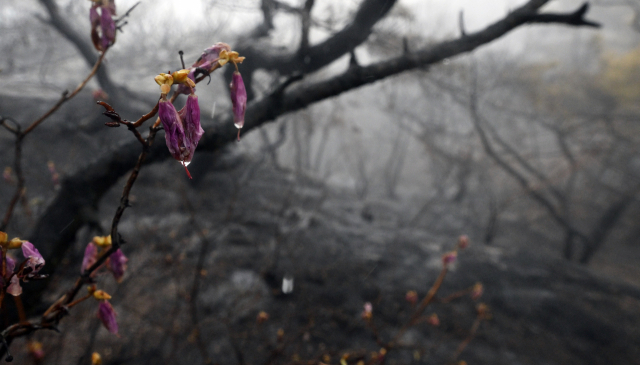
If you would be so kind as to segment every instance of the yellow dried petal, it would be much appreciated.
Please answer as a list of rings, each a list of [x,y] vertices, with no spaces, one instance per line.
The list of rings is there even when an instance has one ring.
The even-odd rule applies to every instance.
[[[176,83],[185,83],[188,78],[189,80],[188,75],[190,71],[186,69],[176,71],[172,73],[173,81]]]
[[[93,243],[97,245],[97,246],[104,247],[110,246],[112,243],[110,234],[109,236],[95,236],[93,239]]]
[[[4,232],[0,231],[0,245],[2,245],[6,244],[8,237],[8,235]]]
[[[109,294],[102,290],[96,290],[93,294],[94,298],[98,300],[108,300],[112,298]]]
[[[91,357],[91,364],[94,365],[101,365],[102,363],[101,355],[99,353],[95,352],[94,352]]]
[[[163,85],[165,84],[172,85],[173,83],[173,79],[172,75],[164,73],[160,73],[159,75],[154,78],[155,82],[159,85]]]
[[[9,240],[8,247],[6,248],[10,249],[14,249],[21,248],[23,243],[23,242],[27,242],[26,240],[22,240],[16,237],[17,238],[13,238],[10,242]]]

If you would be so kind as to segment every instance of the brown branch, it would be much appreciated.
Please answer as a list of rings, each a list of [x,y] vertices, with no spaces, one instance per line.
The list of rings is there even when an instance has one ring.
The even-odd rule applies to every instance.
[[[68,93],[68,91],[63,92],[61,97],[56,104],[43,115],[32,123],[23,133],[25,135],[29,133],[56,111],[61,106],[66,102],[76,96],[84,87],[96,73],[100,67],[104,58],[106,54],[106,51],[102,52],[100,56],[94,65],[92,69],[85,79],[81,82],[71,94]]]
[[[34,121],[22,132],[19,124],[14,121],[15,127],[10,127],[5,122],[5,118],[2,119],[2,124],[8,129],[16,135],[14,154],[14,168],[18,181],[16,190],[10,202],[0,226],[0,230],[6,230],[16,205],[20,198],[24,197],[25,191],[25,179],[22,170],[22,142],[27,135],[62,106],[66,102],[76,96],[96,73],[103,61],[106,51],[100,55],[90,72],[71,94],[66,91],[64,91],[61,97],[56,104],[52,107],[39,118]]]
[[[53,329],[57,331],[56,326],[64,316],[68,315],[68,309],[78,303],[86,299],[86,296],[75,301],[74,299],[84,285],[92,281],[91,275],[106,262],[107,258],[119,248],[123,242],[118,233],[118,224],[124,212],[129,205],[128,200],[129,194],[132,187],[135,182],[143,163],[149,152],[149,148],[153,143],[158,129],[151,127],[143,149],[138,158],[136,165],[131,173],[123,191],[120,202],[113,219],[111,232],[112,238],[112,246],[101,255],[94,264],[90,267],[78,278],[73,286],[57,301],[49,308],[39,320],[28,321],[23,321],[8,327],[0,333],[0,336],[9,343],[15,338],[27,335],[41,329]],[[134,127],[131,130],[137,132]]]

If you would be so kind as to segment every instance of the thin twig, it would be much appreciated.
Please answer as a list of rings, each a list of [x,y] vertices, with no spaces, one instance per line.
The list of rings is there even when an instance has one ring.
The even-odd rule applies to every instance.
[[[68,94],[68,91],[63,92],[62,96],[56,104],[43,115],[32,123],[23,133],[25,135],[29,133],[56,111],[59,107],[69,100],[77,95],[84,87],[96,73],[100,66],[106,54],[106,51],[104,51],[97,60],[88,76],[81,82],[71,94]]]

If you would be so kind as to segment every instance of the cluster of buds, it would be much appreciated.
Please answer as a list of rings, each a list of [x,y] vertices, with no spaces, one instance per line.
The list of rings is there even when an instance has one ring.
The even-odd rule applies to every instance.
[[[237,65],[243,62],[244,58],[239,56],[238,52],[232,51],[229,45],[225,43],[217,43],[205,50],[195,63],[189,69],[185,69],[171,73],[162,73],[155,77],[156,84],[160,85],[161,97],[159,104],[159,117],[165,131],[165,138],[166,144],[173,158],[181,162],[185,168],[187,175],[191,177],[187,168],[192,159],[199,140],[204,132],[200,124],[200,110],[197,97],[195,93],[195,78],[200,74],[208,75],[215,70],[229,63],[233,64],[236,69],[233,74],[230,86],[231,99],[233,106],[234,125],[238,128],[238,141],[240,134],[240,130],[243,126],[247,100],[247,93]],[[179,84],[176,93],[188,95],[185,107],[178,112],[167,97],[173,84]]]
[[[2,251],[2,275],[0,278],[0,287],[8,293],[15,296],[22,294],[22,288],[19,281],[27,282],[30,280],[44,279],[48,275],[43,275],[38,273],[45,264],[45,260],[33,244],[27,241],[16,238],[8,240],[8,235],[4,232],[0,231],[0,247]],[[24,260],[20,265],[16,265],[16,261],[7,255],[8,250],[15,249],[21,248]]]
[[[112,243],[111,236],[96,236],[86,247],[82,263],[81,273],[83,273],[97,262],[99,255],[111,248]],[[107,269],[112,273],[117,282],[121,282],[127,267],[127,262],[128,260],[120,249],[118,249],[110,255],[105,264]],[[95,275],[96,271],[91,275]]]
[[[458,239],[458,241],[454,250],[446,253],[442,256],[443,266],[448,269],[457,261],[458,250],[466,249],[469,245],[469,238],[465,235],[461,235]]]
[[[116,31],[116,25],[113,18],[116,14],[116,9],[114,0],[92,0],[92,5],[90,9],[91,35],[92,42],[96,50],[104,52],[109,47],[115,43]]]
[[[118,324],[116,318],[117,314],[112,306],[109,301],[112,298],[109,294],[102,290],[95,290],[95,286],[89,286],[89,293],[92,297],[100,302],[97,315],[103,324],[106,329],[111,333],[118,335]]]

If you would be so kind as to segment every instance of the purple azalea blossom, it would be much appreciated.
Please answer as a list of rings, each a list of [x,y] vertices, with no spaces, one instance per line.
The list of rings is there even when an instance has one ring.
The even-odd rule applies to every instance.
[[[81,273],[83,273],[89,268],[97,261],[98,249],[96,245],[92,242],[90,242],[87,246],[85,250],[81,268]]]
[[[128,260],[120,249],[119,249],[109,256],[109,268],[113,274],[116,281],[121,282],[125,271],[127,267],[127,262]]]
[[[112,333],[118,335],[118,324],[116,318],[117,315],[111,304],[106,300],[100,302],[98,310],[98,316],[101,321],[107,330]]]
[[[233,112],[234,124],[238,130],[238,139],[239,141],[240,131],[244,124],[245,115],[247,99],[247,95],[244,83],[241,75],[238,71],[234,71],[230,85],[230,92],[233,109],[232,107]]]
[[[44,258],[42,256],[32,243],[26,241],[22,243],[22,251],[25,258],[29,260],[26,266],[32,269],[32,273],[36,273],[44,266],[45,262]]]
[[[212,66],[218,60],[220,52],[223,50],[230,52],[231,48],[227,43],[219,42],[204,50],[202,54],[196,62],[191,67],[198,67],[209,70]]]
[[[189,154],[184,161],[189,162],[192,158],[199,141],[204,132],[205,131],[201,128],[200,119],[200,110],[198,102],[198,97],[194,94],[190,94],[187,98],[186,104],[179,112],[180,117],[182,118],[184,130],[184,144]]]
[[[162,99],[159,103],[159,107],[158,114],[165,130],[165,136],[166,144],[173,158],[179,161],[184,161],[186,156],[189,155],[184,144],[184,128],[182,120],[180,116],[171,102]]]

